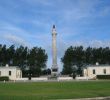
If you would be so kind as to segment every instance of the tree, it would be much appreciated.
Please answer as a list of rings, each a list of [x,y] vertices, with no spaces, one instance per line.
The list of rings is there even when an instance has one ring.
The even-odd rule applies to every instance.
[[[72,66],[77,65],[78,69],[77,70],[77,74],[81,75],[82,73],[82,68],[87,65],[90,64],[96,64],[96,62],[99,62],[101,64],[110,64],[110,59],[109,61],[110,57],[110,49],[109,47],[103,48],[102,47],[98,48],[94,48],[90,47],[83,49],[83,48],[82,46],[76,47],[74,47],[70,46],[65,52],[64,56],[61,58],[61,60],[63,64],[63,69],[62,73],[65,74],[71,74],[73,69],[72,70]]]
[[[3,65],[6,65],[8,63],[7,60],[7,52],[6,45],[3,45],[1,51],[1,58],[0,56],[1,60],[1,64]]]
[[[16,46],[12,45],[7,49],[7,54],[8,64],[13,65],[14,58],[15,54],[15,47]]]
[[[73,71],[72,66],[76,65],[78,68],[77,73],[80,74],[81,74],[81,68],[85,62],[85,53],[82,46],[77,47],[73,47],[71,45],[65,52],[64,57],[61,58],[61,60],[63,64],[63,74],[72,74]]]
[[[2,55],[2,45],[0,43],[0,65],[2,65],[2,57],[1,59]]]
[[[22,69],[23,69],[24,63],[24,59],[25,61],[23,54],[24,48],[25,47],[21,46],[17,48],[15,54],[14,64],[18,66]]]
[[[30,70],[33,75],[35,76],[39,76],[41,73],[41,69],[46,67],[47,57],[48,59],[47,53],[46,55],[45,50],[41,48],[33,47],[30,52],[29,57],[29,65],[30,63],[29,67],[30,65]]]
[[[74,61],[73,63],[73,59],[75,62],[76,59],[72,57],[74,56],[73,47],[72,46],[70,47],[66,50],[64,55],[61,59],[61,60],[63,64],[63,69],[62,73],[65,74],[71,74],[72,72],[72,68]]]
[[[42,75],[51,75],[51,69],[49,68],[47,69],[42,70]]]
[[[20,46],[15,49],[15,47],[16,46],[12,45],[11,46],[7,48],[6,45],[0,45],[0,65],[4,65],[3,66],[7,64],[11,65],[12,66],[18,66],[22,69],[23,73],[23,76],[27,76],[28,74],[32,74],[34,76],[39,76],[41,73],[41,69],[45,68],[46,66],[46,64],[48,57],[44,49],[36,47],[34,47],[30,49],[28,47]]]

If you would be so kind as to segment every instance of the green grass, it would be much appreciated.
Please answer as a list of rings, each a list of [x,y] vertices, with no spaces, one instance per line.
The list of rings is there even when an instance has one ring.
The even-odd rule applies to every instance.
[[[110,81],[79,81],[80,82],[74,81],[76,82],[44,82],[28,83],[0,83],[0,100],[44,100],[61,99],[67,99],[78,98],[93,97],[106,96],[110,96]]]

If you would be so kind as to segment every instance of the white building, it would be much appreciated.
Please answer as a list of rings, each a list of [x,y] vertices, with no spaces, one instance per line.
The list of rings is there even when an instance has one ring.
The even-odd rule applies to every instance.
[[[1,66],[0,69],[0,77],[3,76],[8,76],[10,80],[17,80],[17,78],[22,78],[22,71],[20,70],[21,69],[16,66],[11,66],[5,65],[7,66]]]
[[[97,75],[110,75],[110,65],[101,65],[97,64],[95,65],[90,65],[83,69],[83,73],[84,77],[95,78],[96,78]]]

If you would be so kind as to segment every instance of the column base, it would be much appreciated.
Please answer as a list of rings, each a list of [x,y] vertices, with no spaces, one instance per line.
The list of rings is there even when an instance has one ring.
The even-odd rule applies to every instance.
[[[56,67],[57,65],[56,66],[52,66],[51,71],[51,79],[57,79],[58,77],[58,67]]]

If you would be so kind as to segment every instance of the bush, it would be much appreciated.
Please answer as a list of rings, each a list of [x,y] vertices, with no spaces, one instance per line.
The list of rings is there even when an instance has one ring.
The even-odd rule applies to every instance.
[[[110,79],[110,75],[97,75],[97,79]]]
[[[4,81],[5,79],[5,81],[9,81],[9,77],[7,76],[2,76],[1,78],[0,76],[0,81]]]

